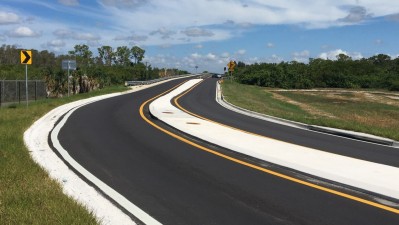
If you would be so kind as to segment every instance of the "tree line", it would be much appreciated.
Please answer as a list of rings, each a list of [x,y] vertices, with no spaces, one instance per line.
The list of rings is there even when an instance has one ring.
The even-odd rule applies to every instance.
[[[290,89],[327,88],[368,88],[387,89],[393,91],[399,91],[399,58],[392,59],[389,55],[379,54],[371,57],[354,60],[350,57],[344,54],[339,54],[336,60],[314,59],[311,58],[307,64],[295,61],[275,63],[257,63],[250,65],[246,65],[242,62],[238,62],[237,69],[234,76],[237,81],[244,84],[256,85],[266,87]]]
[[[49,91],[54,92],[56,96],[67,92],[67,71],[62,69],[61,65],[63,60],[76,60],[77,64],[77,69],[69,72],[72,77],[71,82],[81,86],[83,81],[89,81],[93,88],[100,88],[111,85],[122,84],[127,80],[145,80],[159,78],[162,74],[173,75],[185,74],[189,72],[175,69],[155,68],[148,64],[143,62],[145,55],[145,50],[137,46],[130,48],[126,46],[122,46],[115,48],[108,46],[98,47],[96,57],[88,45],[75,45],[73,50],[68,51],[69,54],[57,55],[47,50],[40,51],[32,49],[32,65],[29,65],[28,72],[29,79],[45,80],[48,85]],[[13,45],[2,45],[0,48],[0,80],[12,80],[25,79],[25,66],[20,64],[20,51],[23,50]],[[86,92],[92,88],[80,88],[77,92]]]

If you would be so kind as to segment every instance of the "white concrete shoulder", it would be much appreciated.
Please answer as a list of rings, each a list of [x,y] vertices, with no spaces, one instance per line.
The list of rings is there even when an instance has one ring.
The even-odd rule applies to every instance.
[[[88,210],[92,211],[97,218],[102,224],[112,225],[127,224],[136,224],[132,219],[89,184],[84,181],[69,168],[53,151],[50,147],[48,142],[48,138],[52,129],[51,138],[54,146],[61,155],[65,161],[88,180],[97,186],[100,190],[111,198],[126,210],[146,224],[161,224],[107,185],[93,175],[75,161],[61,145],[57,138],[59,131],[70,115],[78,108],[90,103],[132,92],[138,91],[161,83],[132,87],[130,91],[123,93],[110,94],[82,100],[63,105],[54,109],[38,120],[24,133],[24,140],[32,158],[37,163],[48,172],[50,177],[60,183],[63,188],[64,193],[70,196],[74,199],[88,208]],[[64,117],[55,128],[55,125],[63,115]]]
[[[172,98],[183,92],[201,80],[192,80],[181,86],[172,92],[153,101],[150,105],[150,110],[152,114],[160,120],[184,132],[201,139],[238,152],[270,162],[330,180],[376,193],[394,198],[399,200],[399,168],[375,163],[343,156],[280,141],[265,137],[256,136],[234,129],[222,126],[190,115],[173,106],[170,102]]]

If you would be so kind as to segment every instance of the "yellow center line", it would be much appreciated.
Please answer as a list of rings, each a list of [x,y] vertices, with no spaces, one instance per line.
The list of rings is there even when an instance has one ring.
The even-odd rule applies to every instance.
[[[399,209],[394,208],[378,203],[338,191],[318,185],[286,175],[252,164],[230,156],[221,153],[198,144],[191,141],[185,138],[171,132],[157,125],[148,119],[144,114],[144,109],[145,105],[157,98],[181,85],[179,84],[171,89],[148,100],[143,103],[140,107],[140,115],[142,119],[155,128],[185,143],[212,154],[239,164],[261,171],[284,179],[297,183],[319,190],[339,196],[362,203],[378,208],[394,213],[399,214]],[[184,95],[188,93],[192,90],[202,82],[200,82],[178,97],[179,98]],[[178,107],[183,110],[181,106]],[[188,112],[187,109],[183,111]],[[189,114],[196,115],[191,113]],[[205,120],[212,121],[207,119]],[[214,123],[221,124],[216,122]]]
[[[236,130],[249,134],[264,138],[269,139],[280,141],[281,140],[279,140],[264,136],[254,133],[244,130],[234,127],[211,120],[207,118],[201,116],[192,112],[191,112],[184,108],[178,103],[179,99],[185,95],[190,92],[200,84],[204,81],[201,81],[186,91],[184,92],[174,99],[174,102],[177,107],[181,110],[195,117],[211,122],[219,125],[222,126]]]

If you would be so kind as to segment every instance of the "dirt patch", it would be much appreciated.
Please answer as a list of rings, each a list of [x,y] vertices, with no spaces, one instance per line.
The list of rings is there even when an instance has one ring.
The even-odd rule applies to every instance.
[[[372,91],[347,90],[333,89],[334,90],[328,89],[322,90],[316,89],[312,89],[310,90],[273,90],[273,93],[280,92],[294,92],[307,95],[323,95],[327,98],[332,100],[333,103],[339,103],[351,101],[356,102],[372,102],[385,104],[399,107],[399,93],[394,92]]]
[[[336,118],[335,116],[329,113],[316,108],[304,103],[298,102],[293,100],[289,98],[274,92],[270,92],[273,94],[273,98],[274,98],[281,101],[287,102],[294,105],[298,106],[303,110],[312,115],[317,117],[321,117]]]
[[[366,124],[377,127],[386,128],[392,127],[393,123],[393,121],[392,120],[388,118],[384,118],[377,115],[368,117],[356,114],[348,114],[344,116],[343,119],[349,121],[353,121],[357,122],[361,124]]]

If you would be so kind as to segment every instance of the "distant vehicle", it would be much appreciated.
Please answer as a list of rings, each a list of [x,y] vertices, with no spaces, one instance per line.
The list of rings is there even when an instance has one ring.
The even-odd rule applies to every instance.
[[[220,78],[223,76],[221,74],[213,73],[212,76],[212,78]]]

